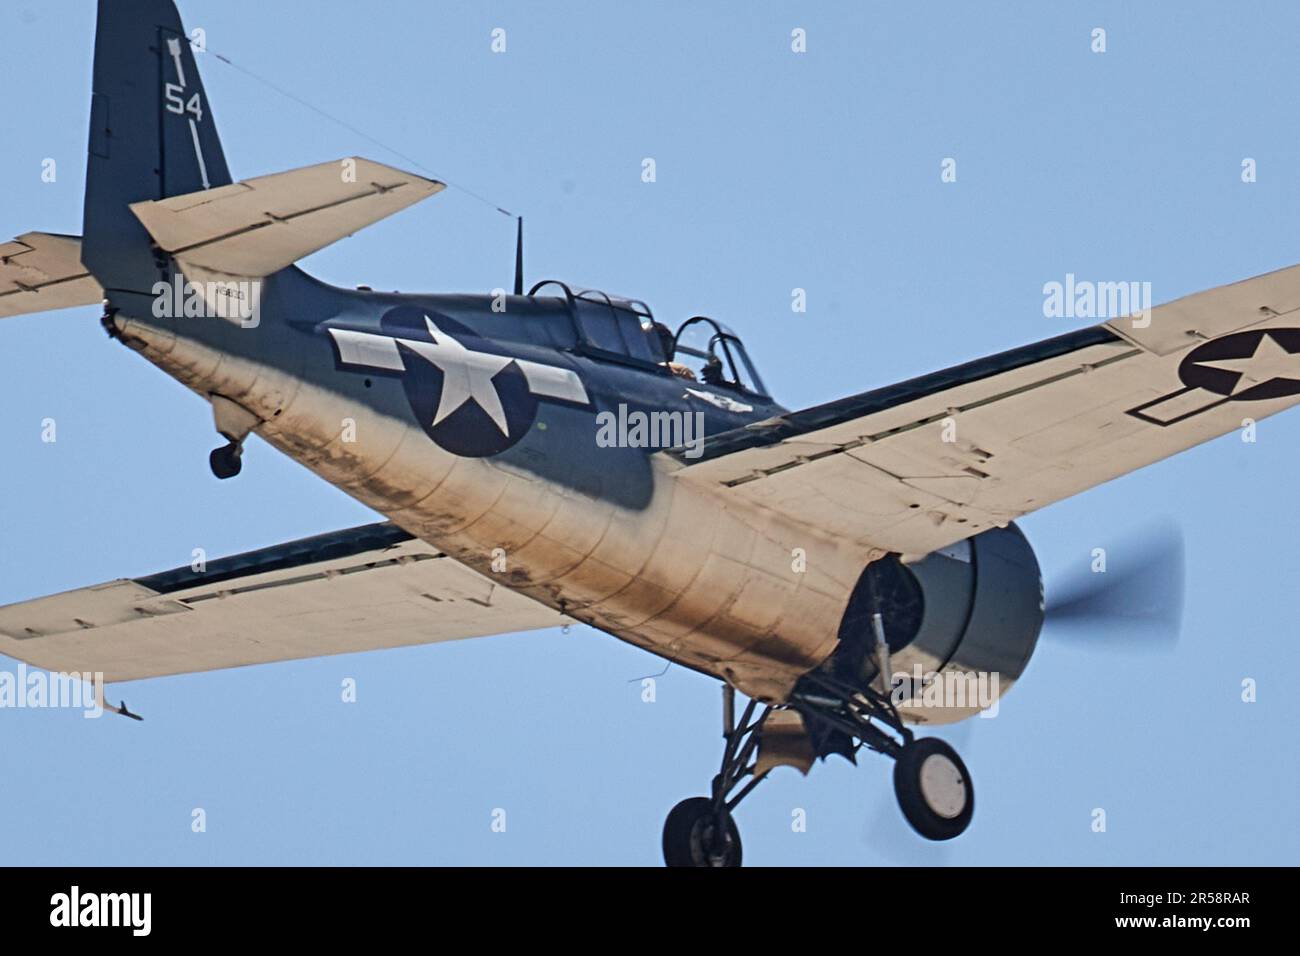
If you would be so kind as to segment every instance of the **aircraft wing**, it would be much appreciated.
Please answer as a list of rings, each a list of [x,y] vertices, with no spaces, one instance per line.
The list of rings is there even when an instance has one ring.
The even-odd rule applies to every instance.
[[[445,185],[374,161],[352,157],[162,199],[134,203],[129,207],[161,248],[185,264],[228,275],[253,278],[270,275],[299,259],[444,189]]]
[[[566,622],[558,612],[482,576],[387,522],[303,539],[207,563],[204,571],[195,572],[189,566],[141,578],[123,579],[0,608],[0,653],[54,672],[103,672],[106,681],[119,681],[334,654],[420,644],[558,626]]]
[[[713,436],[695,460],[674,452],[686,467],[677,472],[679,480],[703,482],[725,497],[766,509],[818,531],[909,556],[925,554],[1243,426],[1297,403],[1300,389],[1300,265],[1192,295],[1151,310],[1148,321],[1124,318]]]
[[[103,290],[82,264],[80,259],[81,237],[35,232],[29,232],[8,243],[0,243],[0,318],[55,309],[99,303],[104,297]]]

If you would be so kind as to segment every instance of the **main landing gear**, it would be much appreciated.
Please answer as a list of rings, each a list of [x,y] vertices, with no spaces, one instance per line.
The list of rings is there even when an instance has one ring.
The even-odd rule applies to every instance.
[[[895,793],[904,816],[917,832],[928,839],[938,841],[951,839],[961,834],[969,824],[974,810],[974,794],[968,771],[955,750],[940,738],[914,738],[896,757],[893,778]]]
[[[937,738],[917,738],[903,722],[889,697],[873,687],[855,688],[824,673],[812,672],[800,681],[786,704],[765,707],[755,719],[756,701],[748,702],[738,726],[734,720],[734,689],[724,687],[724,751],[721,769],[713,781],[711,797],[692,797],[674,806],[662,830],[664,859],[668,866],[703,867],[738,867],[742,860],[742,842],[731,812],[766,776],[775,761],[760,759],[764,727],[773,713],[793,709],[802,720],[812,754],[823,757],[836,752],[856,762],[856,752],[864,747],[894,759],[894,790],[904,817],[917,833],[930,840],[949,840],[963,833],[974,816],[974,788],[963,761],[947,743]]]
[[[756,787],[768,771],[758,772],[755,751],[759,743],[761,730],[773,708],[767,706],[756,720],[753,715],[758,701],[750,700],[737,727],[734,717],[735,691],[729,685],[724,687],[724,752],[720,771],[713,779],[711,796],[689,798],[678,803],[669,814],[664,826],[662,842],[665,864],[671,867],[740,867],[742,859],[742,843],[732,813],[736,805]],[[751,779],[732,797],[732,792],[747,778]]]

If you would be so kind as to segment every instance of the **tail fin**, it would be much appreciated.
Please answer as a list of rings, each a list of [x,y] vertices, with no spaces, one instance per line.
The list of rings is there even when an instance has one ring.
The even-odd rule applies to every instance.
[[[106,290],[146,291],[160,277],[148,234],[129,207],[131,203],[161,199],[230,184],[231,179],[192,49],[173,0],[99,0],[81,261]]]

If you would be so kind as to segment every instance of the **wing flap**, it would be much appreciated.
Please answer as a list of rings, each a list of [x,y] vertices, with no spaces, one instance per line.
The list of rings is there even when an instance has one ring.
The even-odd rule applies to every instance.
[[[159,246],[182,262],[214,273],[251,278],[267,276],[326,246],[444,189],[444,184],[365,159],[352,157],[155,201],[136,202],[130,207]]]
[[[565,623],[558,613],[473,571],[393,526],[383,523],[306,539],[212,562],[202,572],[182,568],[143,578],[120,580],[0,608],[0,653],[55,672],[102,672],[109,682],[547,628]]]
[[[0,245],[0,318],[24,314],[99,303],[104,297],[103,290],[82,264],[80,259],[81,237],[35,232],[29,232]]]

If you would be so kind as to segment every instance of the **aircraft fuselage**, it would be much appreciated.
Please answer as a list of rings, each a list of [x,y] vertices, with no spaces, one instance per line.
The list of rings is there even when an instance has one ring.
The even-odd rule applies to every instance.
[[[123,340],[200,395],[226,398],[257,416],[256,434],[337,487],[467,565],[572,617],[653,652],[728,681],[752,696],[776,700],[833,650],[847,598],[872,551],[862,543],[836,541],[757,509],[719,505],[717,497],[676,475],[683,462],[656,449],[599,443],[601,426],[637,420],[635,413],[672,412],[688,430],[699,422],[710,435],[782,412],[767,400],[550,345],[568,322],[562,299],[355,292],[324,286],[294,269],[266,281],[258,324],[250,328],[224,319],[154,318],[145,295],[113,296]]]

